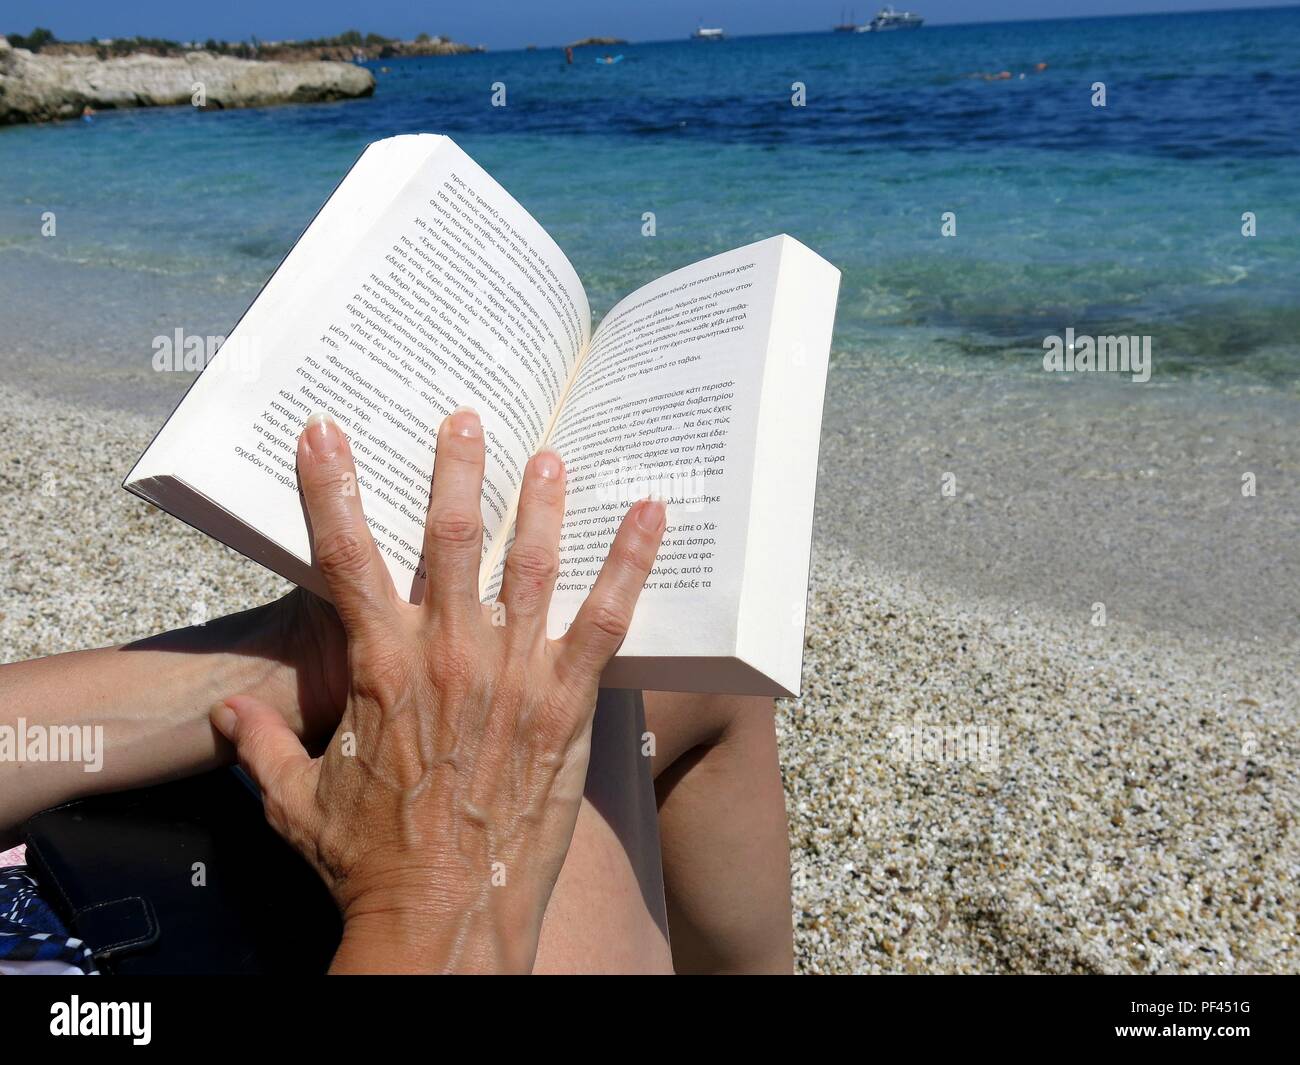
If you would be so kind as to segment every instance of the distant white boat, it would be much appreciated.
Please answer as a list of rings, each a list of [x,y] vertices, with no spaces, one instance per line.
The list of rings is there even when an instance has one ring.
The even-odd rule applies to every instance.
[[[692,39],[712,41],[719,41],[724,39],[725,36],[723,28],[708,28],[700,26],[692,34]]]
[[[878,32],[898,30],[908,30],[920,28],[924,21],[922,16],[909,12],[896,12],[892,6],[885,6],[871,22],[866,25],[857,28],[857,32]]]

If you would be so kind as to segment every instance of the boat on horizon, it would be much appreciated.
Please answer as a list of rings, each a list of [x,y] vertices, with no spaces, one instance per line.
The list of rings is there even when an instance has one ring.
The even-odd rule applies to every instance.
[[[719,27],[712,28],[700,26],[692,33],[691,38],[696,40],[717,41],[722,41],[725,37],[724,30]]]
[[[847,22],[844,16],[844,9],[841,9],[841,21],[833,27],[833,32],[840,33],[851,33],[858,32],[861,28],[856,23],[856,11],[851,11]]]
[[[856,28],[856,32],[879,32],[899,30],[911,30],[920,28],[924,20],[922,16],[909,12],[898,12],[891,6],[886,5],[870,23]]]

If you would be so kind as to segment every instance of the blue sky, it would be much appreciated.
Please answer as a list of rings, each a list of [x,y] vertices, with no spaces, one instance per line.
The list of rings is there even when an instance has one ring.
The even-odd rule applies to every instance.
[[[499,49],[558,44],[587,35],[613,35],[635,40],[656,40],[685,37],[701,20],[736,34],[816,31],[838,22],[842,7],[855,9],[859,23],[874,14],[880,0],[720,0],[661,0],[619,3],[615,0],[463,0],[459,3],[420,3],[409,0],[295,0],[278,4],[267,0],[219,0],[213,3],[177,3],[173,0],[131,0],[111,4],[101,0],[4,0],[0,7],[0,32],[28,32],[36,25],[47,26],[64,40],[140,35],[185,40],[211,37],[238,40],[254,35],[265,40],[326,36],[351,28],[409,39],[422,31]],[[894,6],[919,12],[932,24],[980,21],[1273,6],[1265,0],[1235,3],[1231,0],[902,0]]]

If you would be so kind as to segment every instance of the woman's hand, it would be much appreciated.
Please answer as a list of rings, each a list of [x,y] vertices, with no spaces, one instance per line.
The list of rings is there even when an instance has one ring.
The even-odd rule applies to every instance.
[[[234,697],[213,709],[213,724],[237,746],[240,761],[262,789],[269,820],[317,869],[339,904],[346,924],[334,971],[527,971],[533,963],[543,913],[569,846],[583,792],[598,679],[625,635],[665,527],[664,506],[647,500],[630,508],[598,580],[564,639],[546,639],[546,616],[557,570],[564,501],[564,466],[553,451],[534,455],[525,472],[515,536],[500,596],[505,624],[478,600],[484,438],[477,414],[461,409],[441,426],[424,545],[428,577],[425,601],[416,607],[398,597],[363,516],[359,497],[343,487],[356,482],[351,454],[343,433],[327,418],[313,417],[299,441],[298,467],[316,554],[347,639],[348,691],[342,722],[322,758],[311,759],[279,713],[255,697]]]
[[[259,630],[263,633],[255,652],[276,663],[276,668],[265,670],[256,683],[242,692],[277,709],[302,740],[308,751],[321,751],[336,731],[350,686],[346,636],[333,605],[305,589],[297,588],[251,613],[260,614]]]

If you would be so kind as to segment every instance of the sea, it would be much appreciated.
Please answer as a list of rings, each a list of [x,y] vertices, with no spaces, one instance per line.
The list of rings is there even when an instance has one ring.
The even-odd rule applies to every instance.
[[[337,103],[223,111],[186,108],[104,111],[85,121],[0,129],[0,370],[13,384],[100,405],[165,414],[184,384],[151,372],[152,339],[175,332],[224,335],[366,143],[411,131],[449,133],[548,229],[582,276],[596,317],[631,289],[677,266],[785,231],[842,269],[818,500],[829,540],[896,569],[1016,600],[1045,599],[1081,614],[1107,594],[1133,601],[1120,615],[1154,626],[1177,620],[1240,633],[1297,631],[1295,598],[1252,599],[1242,580],[1300,586],[1295,550],[1300,379],[1300,7],[925,27],[914,32],[689,39],[578,49],[571,65],[560,48],[376,61],[374,97]],[[1151,379],[1044,371],[1045,341],[1066,334],[1150,337]],[[1257,476],[1257,516],[1223,526],[1219,509],[1238,502],[1244,472]],[[969,497],[950,507],[939,487],[948,473]]]

